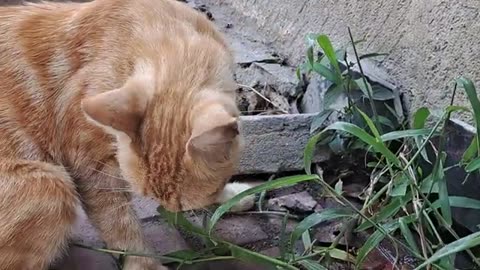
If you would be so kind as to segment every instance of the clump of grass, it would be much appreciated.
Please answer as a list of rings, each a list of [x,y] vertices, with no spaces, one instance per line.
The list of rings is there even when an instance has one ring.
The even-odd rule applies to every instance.
[[[193,225],[181,214],[175,214],[159,209],[168,222],[204,239],[208,247],[202,251],[182,251],[161,256],[104,250],[100,251],[135,256],[153,256],[161,258],[167,263],[177,262],[179,269],[182,265],[217,260],[240,260],[259,263],[275,269],[295,269],[320,270],[327,269],[330,258],[354,264],[356,269],[361,268],[368,254],[387,238],[398,248],[404,248],[419,261],[415,269],[454,269],[454,257],[456,253],[465,251],[479,268],[480,262],[469,249],[480,244],[480,231],[461,238],[453,229],[451,207],[480,208],[480,202],[469,198],[448,196],[445,172],[452,167],[445,168],[445,129],[452,113],[459,111],[472,113],[476,122],[477,134],[457,165],[469,173],[480,170],[480,104],[473,82],[463,77],[456,80],[455,89],[452,94],[452,102],[436,116],[427,108],[419,108],[413,115],[410,126],[402,122],[402,112],[389,105],[398,102],[398,96],[389,89],[372,86],[363,72],[360,61],[369,57],[377,57],[383,54],[373,53],[359,56],[352,35],[349,31],[356,63],[351,63],[344,48],[335,50],[327,35],[309,35],[306,62],[296,71],[301,79],[301,72],[316,73],[331,83],[325,94],[323,109],[312,123],[312,136],[305,148],[305,174],[275,179],[241,193],[216,209],[204,228]],[[281,256],[273,258],[216,238],[211,233],[215,225],[229,209],[244,197],[253,194],[264,194],[268,190],[294,185],[306,181],[312,181],[321,186],[346,207],[314,213],[301,220],[288,236],[283,230]],[[347,153],[354,149],[363,149],[372,161],[364,166],[372,171],[371,181],[366,189],[362,207],[357,209],[343,194],[342,183],[336,183],[335,188],[325,182],[321,173],[312,171],[312,159],[315,148],[320,144],[328,144],[332,150]],[[342,231],[329,247],[315,246],[310,237],[310,230],[319,223],[336,219],[348,219]],[[368,231],[373,231],[361,247],[353,254],[338,247],[340,238],[353,233]],[[454,105],[454,97],[457,87],[465,90],[473,109]],[[299,255],[292,245],[298,240],[302,240],[305,251]],[[421,162],[431,164],[431,173],[424,173]],[[335,114],[339,120],[327,126],[328,118]],[[445,232],[455,241],[448,242],[440,231]],[[435,123],[429,127],[426,123],[430,118]],[[357,67],[361,75],[352,71]],[[380,177],[388,181],[379,181]]]

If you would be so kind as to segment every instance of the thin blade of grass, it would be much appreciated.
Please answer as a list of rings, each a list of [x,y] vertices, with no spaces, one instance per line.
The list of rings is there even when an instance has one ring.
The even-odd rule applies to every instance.
[[[430,115],[430,111],[428,108],[424,107],[422,107],[417,110],[413,116],[413,121],[412,125],[414,129],[420,129],[424,128],[426,121]]]
[[[362,269],[362,265],[366,257],[386,236],[381,230],[376,230],[366,241],[361,248],[357,251],[356,269]],[[400,225],[398,221],[392,221],[392,222],[385,224],[380,227],[386,232],[384,233],[390,234],[394,232],[398,229]],[[411,215],[404,217],[405,224],[409,224],[415,221],[415,216]]]
[[[366,241],[360,249],[358,250],[356,264],[356,269],[363,269],[362,266],[363,263],[368,254],[380,244],[380,243],[386,236],[382,231],[378,230],[376,230]],[[399,225],[398,221],[396,221],[383,225],[382,224],[382,228],[387,232],[385,233],[391,233],[398,229]]]
[[[305,268],[307,270],[328,270],[327,268],[321,265],[317,262],[313,260],[310,260],[306,259],[308,260],[303,260],[298,263]]]
[[[387,220],[393,217],[400,209],[404,204],[405,200],[401,197],[395,197],[387,206],[383,207],[381,211],[373,217],[371,219],[378,222]],[[363,231],[372,227],[373,225],[370,221],[365,221],[357,227],[356,231],[358,232]]]
[[[472,199],[467,197],[457,196],[450,196],[449,198],[450,206],[453,207],[465,208],[474,209],[479,209],[480,211],[480,200]]]
[[[311,138],[307,144],[310,148],[305,150],[305,157],[312,157],[313,154],[314,146],[320,137],[328,130],[334,130],[346,132],[353,135],[367,144],[371,146],[378,152],[384,155],[390,162],[398,167],[400,166],[400,161],[395,154],[392,153],[387,147],[387,146],[366,132],[361,128],[353,124],[346,122],[336,122],[329,126],[317,135]],[[306,161],[304,165],[307,165]]]
[[[308,230],[303,233],[301,239],[302,237],[302,242],[305,250],[311,250],[312,246],[312,242],[311,240],[310,233]]]
[[[292,176],[280,178],[269,182],[264,183],[255,187],[242,192],[218,207],[211,217],[210,221],[208,225],[208,232],[210,233],[218,220],[226,213],[243,198],[249,195],[259,193],[265,190],[270,190],[282,187],[292,186],[293,185],[301,182],[320,179],[318,175],[295,175],[297,176]]]
[[[425,267],[426,265],[431,264],[445,257],[480,245],[480,232],[476,232],[467,236],[450,243],[440,249],[424,262],[422,264],[415,268],[415,270],[419,270]]]
[[[313,136],[308,140],[304,150],[304,167],[307,174],[308,175],[312,175],[311,168],[313,156],[315,152],[316,146],[319,141],[329,136],[326,132],[325,132],[323,131]]]
[[[311,69],[327,79],[328,81],[332,82],[339,83],[337,78],[334,72],[327,67],[323,65],[320,63],[314,63],[311,68],[313,68]]]
[[[440,208],[442,215],[448,226],[451,226],[453,221],[451,211],[447,186],[444,170],[443,164],[446,157],[446,152],[441,152],[438,156],[434,167],[432,171],[432,177],[434,181],[438,183],[439,191],[439,199],[441,203],[441,208]]]
[[[307,62],[311,69],[312,68],[313,70],[314,59],[314,55],[313,48],[311,45],[307,50]]]
[[[300,270],[298,268],[288,264],[288,263],[282,261],[250,250],[237,246],[231,244],[230,249],[233,257],[237,258],[236,259],[251,263],[254,262],[264,265],[272,267],[272,269],[278,269],[279,266],[281,270],[282,269]]]
[[[328,110],[324,110],[316,115],[312,121],[311,127],[310,128],[310,132],[312,133],[316,131],[317,129],[321,128],[330,115],[333,113],[333,110],[327,109]]]
[[[464,77],[459,77],[461,78],[457,79],[457,84],[461,85],[465,90],[468,98],[470,102],[474,113],[474,117],[476,125],[476,134],[480,136],[480,101],[477,95],[475,87],[472,81],[471,80]],[[478,139],[477,141],[477,153],[480,154],[480,146],[478,143]]]
[[[407,130],[395,131],[387,133],[382,135],[381,138],[383,142],[401,139],[412,137],[414,138],[418,136],[428,136],[431,131],[431,129],[409,129]]]
[[[419,108],[415,113],[414,112],[412,125],[414,129],[423,129],[427,120],[430,115],[431,114],[429,109],[425,107],[421,107],[423,108]],[[419,135],[414,137],[415,145],[416,143],[417,148],[420,148],[422,144],[422,135]],[[427,152],[425,148],[422,148],[420,153],[423,159],[428,162],[431,163],[428,157]]]
[[[337,209],[327,209],[321,212],[312,214],[307,217],[298,224],[292,232],[290,237],[290,241],[291,245],[298,239],[300,238],[303,233],[313,227],[320,223],[338,218],[351,217],[353,216],[353,212],[347,208],[341,208]]]
[[[477,150],[478,144],[478,135],[475,135],[470,144],[464,153],[462,157],[462,163],[465,164],[469,162],[478,155],[478,148]]]
[[[480,157],[478,157],[468,162],[469,163],[465,166],[465,170],[467,173],[471,173],[479,169],[480,169]]]
[[[357,107],[356,108],[356,109],[360,114],[365,121],[372,132],[374,136],[377,140],[381,142],[381,139],[380,134],[378,130],[370,117],[367,115],[361,110]]]
[[[399,227],[401,231],[403,236],[410,247],[413,250],[418,254],[420,254],[420,251],[413,235],[406,221],[405,217],[401,217],[398,221],[399,221]]]
[[[324,53],[329,60],[335,71],[336,78],[337,80],[336,81],[337,83],[341,82],[341,71],[338,62],[338,60],[330,40],[327,35],[319,35],[317,38],[318,45],[321,47]]]

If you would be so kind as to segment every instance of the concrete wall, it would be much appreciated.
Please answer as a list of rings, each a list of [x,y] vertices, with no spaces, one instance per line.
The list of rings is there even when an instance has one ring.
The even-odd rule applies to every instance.
[[[480,1],[476,0],[303,0],[207,0],[212,5],[229,5],[236,11],[232,13],[232,20],[237,20],[238,31],[242,31],[242,24],[253,21],[264,36],[265,41],[278,48],[279,52],[289,57],[291,64],[298,64],[302,59],[305,51],[304,36],[308,33],[327,33],[336,45],[343,45],[349,42],[347,28],[349,25],[356,39],[366,38],[367,42],[358,48],[362,53],[375,52],[389,53],[387,57],[371,63],[387,74],[393,82],[407,97],[413,107],[426,106],[439,107],[448,104],[453,87],[453,80],[460,75],[465,75],[475,80],[480,90]],[[459,90],[457,101],[461,104],[466,104],[466,96]]]

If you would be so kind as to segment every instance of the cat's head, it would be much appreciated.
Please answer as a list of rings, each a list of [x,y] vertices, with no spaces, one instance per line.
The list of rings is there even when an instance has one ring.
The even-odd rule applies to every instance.
[[[196,84],[173,83],[160,85],[142,74],[133,76],[123,87],[86,98],[82,102],[82,108],[88,119],[116,137],[118,150],[117,157],[123,175],[131,184],[133,189],[139,193],[154,198],[170,211],[181,211],[200,208],[214,203],[225,185],[236,170],[241,150],[241,137],[239,133],[238,111],[235,103],[234,92],[235,85],[230,74],[215,72],[211,76],[221,76],[210,83],[197,84],[202,85],[203,89],[184,89]],[[141,67],[140,73],[151,72]]]

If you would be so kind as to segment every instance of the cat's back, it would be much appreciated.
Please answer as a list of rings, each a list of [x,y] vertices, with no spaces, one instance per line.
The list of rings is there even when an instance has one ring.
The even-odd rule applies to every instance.
[[[145,49],[150,48],[154,58],[159,54],[168,55],[165,59],[167,66],[175,66],[185,70],[182,78],[186,84],[216,71],[212,66],[227,65],[232,62],[231,55],[222,36],[205,16],[175,0],[96,0],[88,3],[45,3],[16,6],[0,7],[0,137],[8,141],[0,143],[9,148],[25,149],[26,153],[34,152],[28,147],[20,145],[34,145],[41,146],[42,152],[56,152],[47,148],[61,140],[71,143],[72,138],[67,131],[78,130],[80,125],[87,127],[82,117],[79,100],[86,95],[93,94],[99,91],[107,91],[121,86],[130,74],[132,65],[138,57],[145,57]],[[176,70],[166,69],[165,72],[173,72],[170,77],[180,76]],[[177,93],[171,98],[176,100],[184,93]],[[163,42],[172,46],[162,46]],[[184,67],[195,67],[190,70]]]

